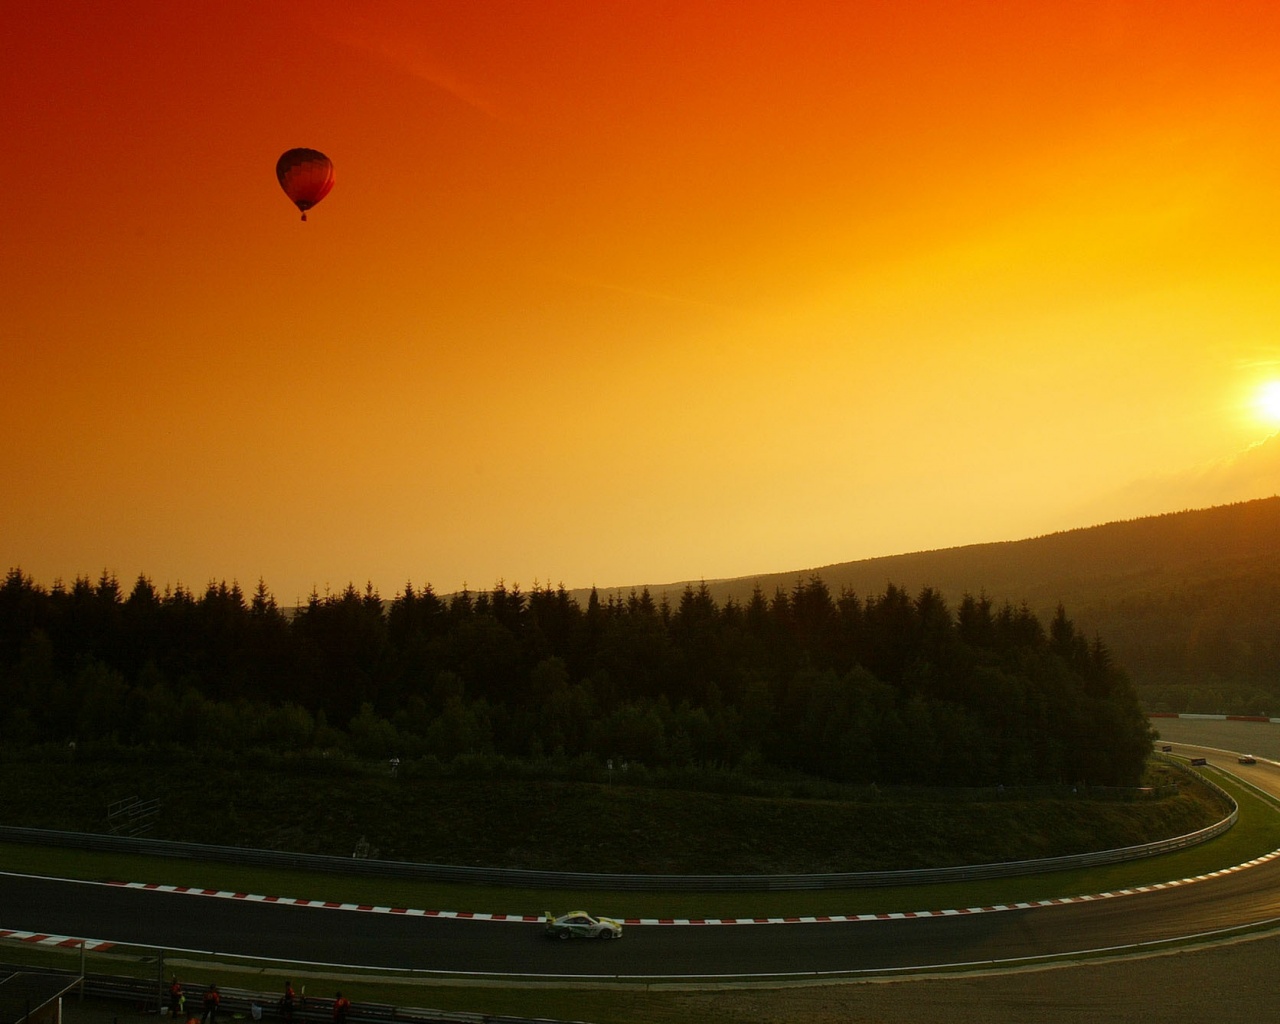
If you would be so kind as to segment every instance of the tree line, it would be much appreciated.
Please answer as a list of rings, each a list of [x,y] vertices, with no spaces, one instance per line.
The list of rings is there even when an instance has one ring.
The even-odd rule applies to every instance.
[[[1052,783],[1136,785],[1150,747],[1150,731],[1131,684],[1101,640],[1083,637],[1060,606],[1047,626],[1026,608],[967,594],[954,610],[930,587],[913,596],[891,584],[878,595],[832,594],[820,578],[799,579],[791,589],[718,604],[703,585],[686,587],[674,602],[646,591],[590,596],[584,607],[561,588],[506,587],[444,595],[410,585],[387,602],[370,586],[319,596],[286,613],[262,583],[248,596],[236,584],[212,583],[200,595],[180,586],[161,593],[142,575],[127,594],[111,574],[46,589],[13,568],[0,588],[0,736],[9,747],[76,741],[160,748],[170,744],[294,751],[341,750],[365,757],[433,758],[446,763],[480,754],[526,759],[611,759],[660,767],[704,766],[746,772],[793,771],[847,783],[973,785]]]
[[[1077,618],[1114,637],[1113,654],[1124,664],[1145,706],[1153,711],[1280,715],[1280,568],[1265,564],[1228,566],[1194,579],[1136,589],[1123,595],[1095,599],[1078,606]]]

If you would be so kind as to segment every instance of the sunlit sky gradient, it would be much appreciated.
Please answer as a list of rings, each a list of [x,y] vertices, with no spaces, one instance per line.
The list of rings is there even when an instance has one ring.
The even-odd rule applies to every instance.
[[[103,571],[201,590],[212,579],[266,584],[283,604],[353,582],[391,596],[404,586],[619,586],[792,570],[884,554],[998,540],[1277,493],[1276,412],[1261,389],[1280,377],[1280,8],[1269,2],[746,2],[136,2],[6,2],[0,48],[0,424],[0,568],[19,567],[45,585]],[[304,224],[274,181],[275,158],[291,147],[316,147],[333,158],[338,184]]]

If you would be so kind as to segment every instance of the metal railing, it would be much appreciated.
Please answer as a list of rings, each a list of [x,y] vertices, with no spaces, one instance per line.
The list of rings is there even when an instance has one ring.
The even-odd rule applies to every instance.
[[[396,1006],[388,1004],[353,1001],[347,1019],[348,1024],[546,1024],[545,1019]],[[84,997],[129,1005],[142,1012],[155,1016],[162,987],[159,981],[95,973],[80,975],[63,971],[12,965],[13,970],[65,979],[70,984],[82,977],[81,993]],[[220,1004],[217,1020],[223,1024],[233,1021],[262,1021],[266,1024],[284,1024],[285,1019],[278,1009],[279,992],[272,994],[219,986]],[[292,1016],[293,1024],[332,1024],[333,999],[310,997],[295,1004]],[[186,995],[188,1006],[195,1006],[198,1018],[202,991],[194,988]]]

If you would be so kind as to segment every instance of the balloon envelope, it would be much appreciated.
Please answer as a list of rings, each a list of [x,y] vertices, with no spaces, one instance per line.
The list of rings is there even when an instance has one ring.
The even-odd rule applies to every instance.
[[[295,148],[284,153],[277,162],[276,175],[281,187],[302,213],[302,219],[306,221],[306,211],[322,200],[332,188],[335,180],[332,162],[322,152],[307,148]]]

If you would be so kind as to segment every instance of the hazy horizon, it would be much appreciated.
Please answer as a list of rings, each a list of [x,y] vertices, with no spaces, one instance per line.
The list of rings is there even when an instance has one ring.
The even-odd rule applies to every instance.
[[[487,584],[466,583],[458,588],[441,589],[428,579],[419,581],[406,580],[390,588],[373,587],[384,602],[393,601],[409,583],[417,593],[429,587],[438,596],[447,597],[465,590],[472,593],[489,592],[500,586],[510,590],[517,588],[526,595],[535,586],[545,590],[563,589],[572,596],[585,595],[595,589],[603,598],[648,591],[657,599],[669,599],[686,587],[706,584],[717,590],[729,585],[774,578],[792,577],[797,581],[825,571],[856,566],[863,563],[942,554],[987,546],[1032,542],[1045,538],[1187,513],[1205,512],[1263,501],[1268,498],[1254,498],[1196,509],[1175,509],[1160,513],[1073,527],[1027,537],[995,539],[939,548],[895,552],[778,570],[745,573],[729,577],[688,576],[664,580],[640,580],[608,586],[593,583],[571,586],[564,582],[539,580],[528,586],[519,581],[499,577]],[[215,575],[199,583],[183,580],[159,580],[144,570],[125,578],[109,567],[46,580],[37,577],[22,566],[8,566],[8,572],[18,571],[41,587],[68,586],[77,579],[86,579],[95,584],[104,573],[118,583],[122,597],[126,597],[138,578],[146,578],[160,594],[180,588],[198,597],[209,586],[238,586],[247,599],[254,593],[260,580],[280,607],[286,610],[306,604],[313,593],[322,598],[340,595],[350,587],[362,594],[374,581],[353,579],[321,588],[317,587],[298,597],[286,600],[261,576],[250,580]],[[901,584],[901,580],[890,579],[885,582]],[[993,595],[1010,600],[1010,595]]]

